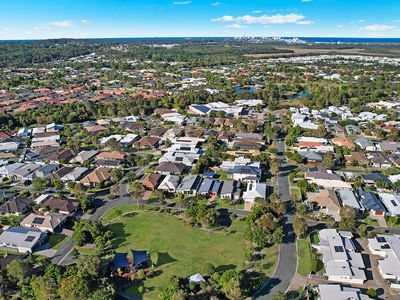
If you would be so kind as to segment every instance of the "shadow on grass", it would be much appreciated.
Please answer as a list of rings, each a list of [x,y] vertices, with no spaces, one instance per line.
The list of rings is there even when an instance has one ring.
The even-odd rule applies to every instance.
[[[112,246],[114,249],[124,245],[123,244],[127,242],[126,238],[127,234],[124,229],[124,225],[121,223],[114,223],[109,225],[108,224],[107,229],[110,230],[113,234],[114,238],[112,241]]]
[[[233,264],[229,264],[227,265],[221,265],[217,267],[215,271],[218,272],[224,272],[228,270],[236,269],[237,267],[237,266]]]
[[[153,261],[153,262],[156,267],[160,267],[160,266],[178,261],[178,260],[169,255],[167,252],[158,252],[151,256],[153,256],[155,257],[155,261]]]

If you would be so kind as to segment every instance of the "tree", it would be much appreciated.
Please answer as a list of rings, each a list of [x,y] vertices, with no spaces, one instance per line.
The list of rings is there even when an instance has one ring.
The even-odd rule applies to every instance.
[[[355,208],[352,207],[348,205],[346,205],[340,208],[340,218],[341,218],[339,226],[340,230],[353,231],[356,229],[357,216]]]
[[[206,263],[203,267],[203,274],[206,275],[212,275],[215,271],[215,266],[211,263]]]
[[[146,276],[144,271],[145,270],[141,269],[137,272],[137,277],[140,281],[141,280],[145,279]]]
[[[306,220],[302,218],[298,217],[296,217],[293,222],[293,228],[296,235],[298,239],[304,238],[308,230],[308,228]]]
[[[85,299],[89,298],[90,292],[90,284],[88,278],[85,276],[73,275],[61,280],[60,285],[60,289],[59,287],[58,293],[61,299],[66,300],[76,300]]]
[[[57,295],[55,290],[54,290],[50,287],[46,278],[42,276],[35,276],[31,278],[30,284],[34,297],[38,300],[44,300],[53,299],[57,298]]]
[[[130,183],[128,188],[130,193],[131,193],[133,197],[137,199],[138,198],[142,196],[142,195],[145,191],[145,187],[140,182],[136,181]]]
[[[22,260],[14,260],[9,263],[6,268],[7,270],[7,274],[11,282],[15,283],[16,284],[20,287],[29,283],[30,278],[32,269],[32,264],[29,259],[24,259]]]
[[[116,183],[120,181],[123,178],[124,174],[123,170],[120,168],[114,168],[111,172],[111,176],[112,180]]]
[[[324,154],[322,162],[322,166],[326,169],[332,169],[335,165],[335,161],[333,153],[330,151],[329,151]]]
[[[44,178],[36,177],[32,180],[32,189],[35,191],[42,191],[46,189],[48,185],[48,181]]]
[[[270,170],[271,174],[276,175],[279,173],[280,167],[280,162],[278,158],[273,158],[270,163]]]
[[[234,300],[238,300],[243,298],[242,292],[241,289],[240,282],[239,278],[233,278],[228,281],[228,283],[223,287],[223,291],[228,299]]]

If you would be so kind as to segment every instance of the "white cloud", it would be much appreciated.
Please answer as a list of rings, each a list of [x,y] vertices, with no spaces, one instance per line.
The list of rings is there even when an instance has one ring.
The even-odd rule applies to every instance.
[[[356,22],[361,23],[363,23],[367,21],[364,19],[358,19],[360,20],[356,20]]]
[[[308,2],[312,2],[312,0],[302,0],[302,2],[307,3]]]
[[[255,10],[251,13],[253,13],[257,14],[262,13],[262,10]]]
[[[340,24],[335,27],[339,28],[343,28],[344,26]]]
[[[216,7],[221,5],[223,3],[219,2],[215,2],[211,4],[212,6]]]
[[[6,32],[10,31],[10,28],[8,27],[2,27],[4,28],[0,28],[1,33],[2,32]]]
[[[59,21],[51,22],[50,25],[57,27],[67,28],[72,27],[73,27],[74,23],[70,20],[62,20],[64,21]]]
[[[223,16],[223,17],[212,19],[211,20],[211,21],[216,22],[230,22],[234,21],[234,17],[232,16]]]
[[[383,25],[376,24],[372,25],[369,25],[361,28],[362,30],[375,31],[384,31],[397,28],[396,27],[396,26]]]
[[[53,29],[52,28],[48,26],[36,26],[32,28],[34,31],[49,30]]]
[[[188,5],[192,3],[191,1],[176,1],[172,3],[175,5]]]
[[[249,27],[244,25],[238,24],[233,24],[225,26],[225,28],[237,28],[235,29],[243,28],[247,28]]]
[[[91,23],[91,21],[84,19],[82,19],[81,22],[81,24],[86,25],[90,25]]]
[[[314,23],[315,22],[308,20],[304,20],[306,21],[301,21],[297,22],[297,24],[304,25],[309,25]]]
[[[224,16],[219,18],[211,19],[211,21],[216,22],[232,22],[248,24],[282,24],[291,23],[304,24],[311,24],[311,21],[304,20],[304,15],[292,13],[284,15],[282,14],[270,15],[266,15],[258,16],[246,15],[237,17],[229,16]]]

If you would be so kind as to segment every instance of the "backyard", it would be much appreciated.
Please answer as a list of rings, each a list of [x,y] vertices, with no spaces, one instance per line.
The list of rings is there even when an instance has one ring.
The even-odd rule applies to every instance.
[[[114,233],[113,248],[120,252],[131,250],[148,250],[155,267],[154,272],[156,276],[147,279],[141,284],[143,292],[138,294],[138,283],[127,290],[128,295],[139,295],[148,298],[157,298],[159,291],[167,288],[172,275],[186,277],[197,273],[201,273],[205,264],[210,263],[216,266],[218,272],[233,268],[240,270],[244,268],[245,246],[243,235],[245,222],[239,219],[235,220],[231,227],[213,232],[207,232],[201,229],[192,227],[182,220],[168,214],[141,210],[118,217],[118,213],[111,211],[105,216],[105,220],[111,220],[107,227]],[[265,261],[261,261],[261,268],[267,276],[273,272],[278,256],[277,246],[265,249]],[[119,210],[128,212],[127,205]],[[131,206],[131,211],[135,210],[138,206]]]

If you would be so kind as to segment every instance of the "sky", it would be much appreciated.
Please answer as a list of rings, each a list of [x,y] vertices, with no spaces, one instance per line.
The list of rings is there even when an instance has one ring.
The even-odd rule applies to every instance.
[[[152,37],[203,37],[226,36],[273,36],[314,37],[389,37],[400,38],[400,0],[175,0],[11,0],[0,0],[1,13],[0,24],[0,40],[27,39],[70,38]]]

